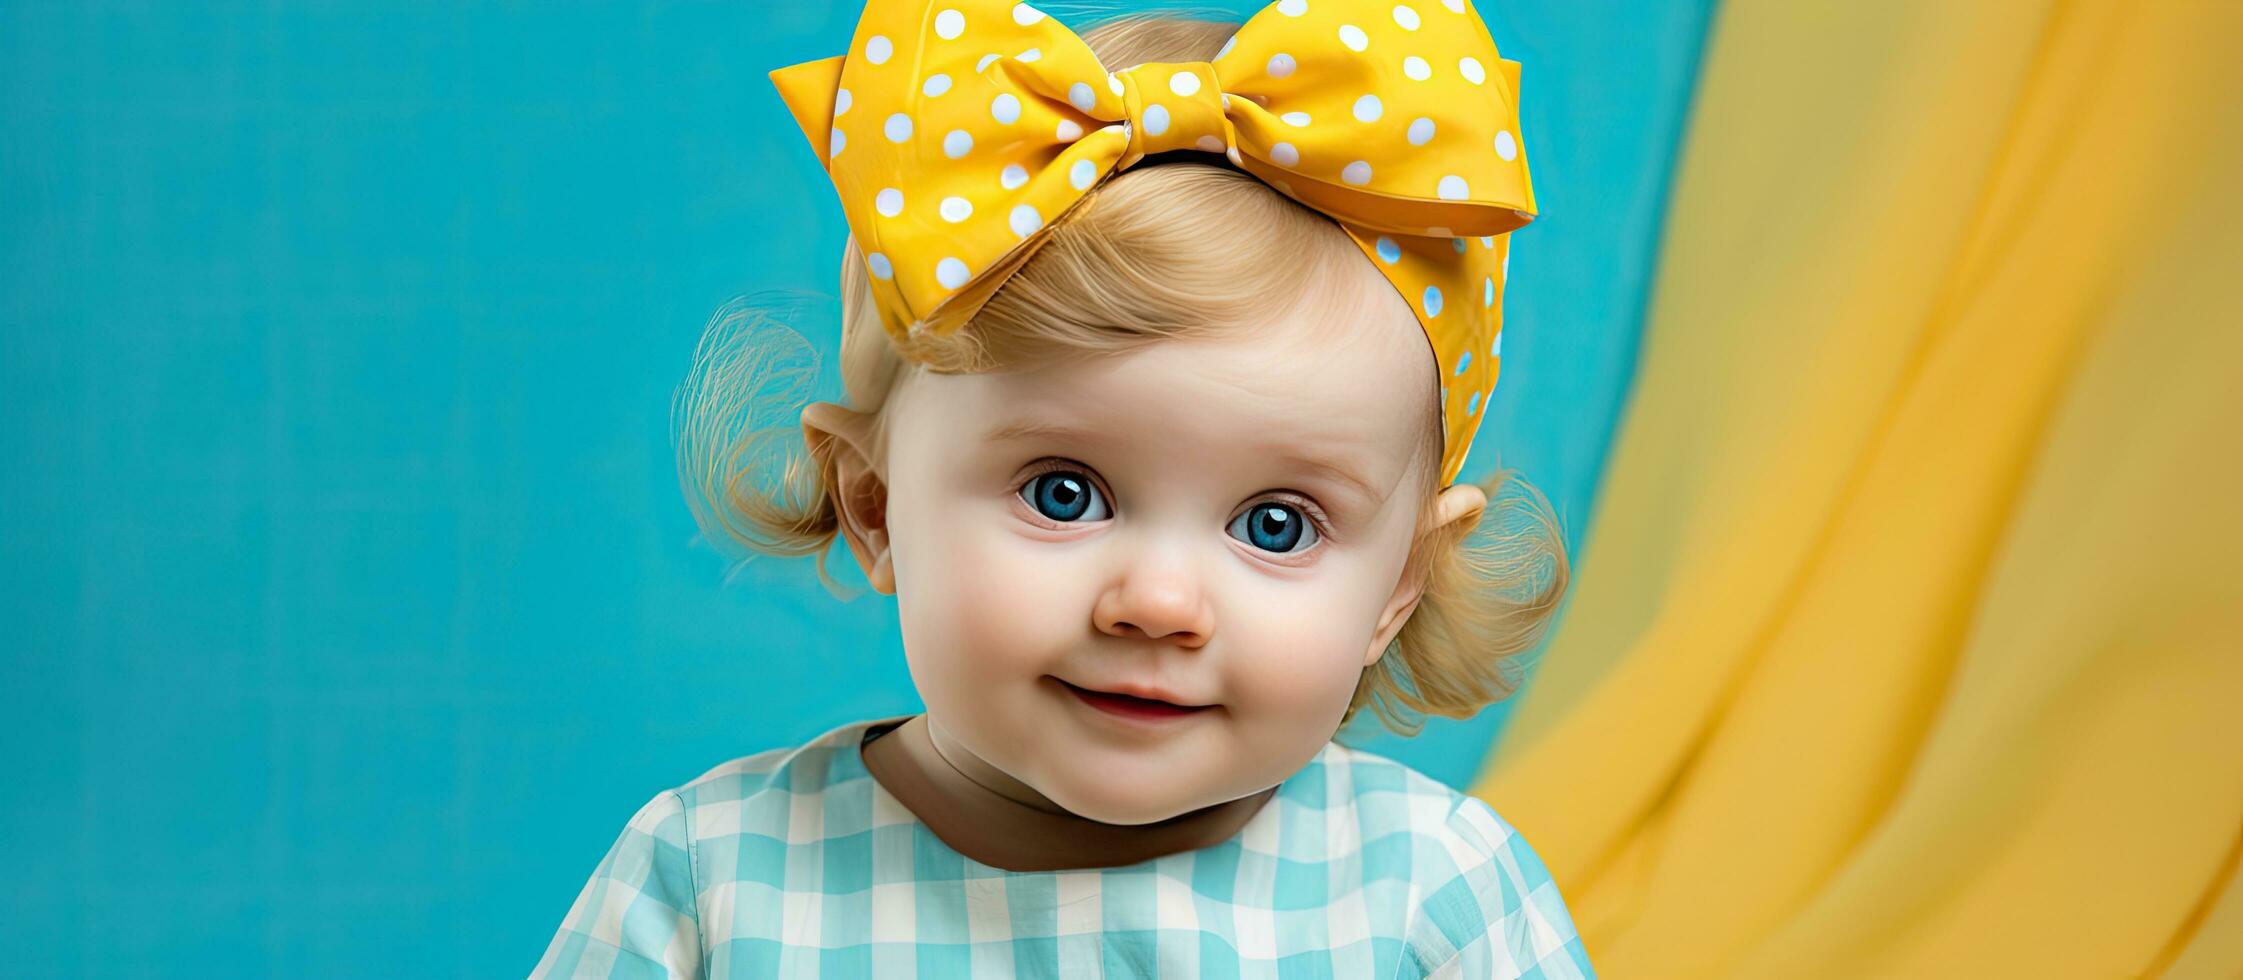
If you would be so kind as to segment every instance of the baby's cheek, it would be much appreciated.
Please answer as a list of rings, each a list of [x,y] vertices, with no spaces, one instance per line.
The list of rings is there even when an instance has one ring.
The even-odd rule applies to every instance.
[[[900,601],[923,605],[923,625],[929,628],[922,640],[971,662],[959,665],[967,671],[987,676],[1016,674],[1031,680],[1050,670],[1068,642],[1082,638],[1089,604],[1076,594],[1084,587],[1083,575],[1064,566],[1061,550],[1001,532],[975,533],[961,521],[929,543],[939,551],[926,557],[924,578],[913,585],[927,593],[924,597],[898,595]]]
[[[1229,650],[1239,703],[1257,711],[1312,718],[1343,711],[1362,671],[1362,653],[1369,639],[1356,636],[1363,628],[1346,602],[1296,598],[1291,602],[1264,605],[1235,622]]]

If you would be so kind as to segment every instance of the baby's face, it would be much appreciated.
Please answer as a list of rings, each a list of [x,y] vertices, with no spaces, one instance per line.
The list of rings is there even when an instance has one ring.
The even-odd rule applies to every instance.
[[[935,728],[961,748],[1073,814],[1133,826],[1249,795],[1279,783],[1305,765],[1334,734],[1362,673],[1402,624],[1411,596],[1398,589],[1425,492],[1414,453],[1435,402],[1433,355],[1403,300],[1367,268],[1368,282],[1240,339],[1159,342],[1113,358],[997,374],[914,376],[889,404],[888,541],[909,667]],[[1161,691],[1200,710],[1154,718],[1113,714],[1073,689]]]

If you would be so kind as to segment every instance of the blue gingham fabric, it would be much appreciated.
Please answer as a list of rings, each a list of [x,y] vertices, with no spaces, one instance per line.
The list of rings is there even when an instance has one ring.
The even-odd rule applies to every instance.
[[[655,797],[633,816],[573,903],[532,977],[750,977],[1578,978],[1594,976],[1567,910],[1548,872],[1526,842],[1488,806],[1396,761],[1331,742],[1235,835],[1221,844],[1113,868],[1018,873],[983,864],[948,847],[869,775],[859,751],[866,736],[909,719],[903,716],[844,724],[804,745],[742,757]]]

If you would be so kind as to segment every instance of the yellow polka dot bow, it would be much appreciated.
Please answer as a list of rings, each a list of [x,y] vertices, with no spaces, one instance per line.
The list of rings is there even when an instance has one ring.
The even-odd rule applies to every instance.
[[[1508,233],[1533,219],[1535,207],[1516,114],[1520,64],[1502,59],[1468,0],[1277,0],[1247,19],[1211,62],[1145,63],[1110,72],[1077,34],[1028,4],[1001,0],[869,0],[847,54],[775,69],[769,75],[830,175],[865,260],[885,327],[892,336],[957,330],[1040,244],[1045,230],[1102,182],[1153,153],[1178,150],[1214,153],[1305,206],[1334,218],[1408,301],[1431,341],[1441,376],[1445,444],[1440,483],[1448,486],[1460,470],[1497,375]]]

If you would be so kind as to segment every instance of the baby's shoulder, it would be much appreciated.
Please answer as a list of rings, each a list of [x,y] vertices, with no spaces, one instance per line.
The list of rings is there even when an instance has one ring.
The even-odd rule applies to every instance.
[[[873,722],[859,722],[835,728],[803,744],[761,751],[722,762],[669,792],[683,805],[687,835],[697,842],[744,835],[782,842],[801,842],[805,830],[830,829],[831,810],[868,809],[869,794],[854,736]]]
[[[1326,753],[1328,777],[1335,788],[1344,780],[1352,789],[1362,833],[1365,870],[1410,878],[1413,903],[1403,930],[1411,975],[1515,976],[1541,965],[1546,975],[1593,976],[1569,913],[1546,866],[1526,840],[1483,799],[1457,790],[1393,760],[1356,750]]]
[[[1354,844],[1364,852],[1366,874],[1405,877],[1427,889],[1436,891],[1460,878],[1475,878],[1495,869],[1513,879],[1512,884],[1531,889],[1548,879],[1524,838],[1483,799],[1454,788],[1399,761],[1334,742],[1319,759],[1326,799],[1353,808]]]
[[[1323,795],[1334,805],[1350,806],[1365,841],[1384,835],[1399,833],[1419,837],[1438,836],[1446,831],[1460,806],[1472,797],[1397,760],[1365,750],[1330,742],[1313,767]]]

